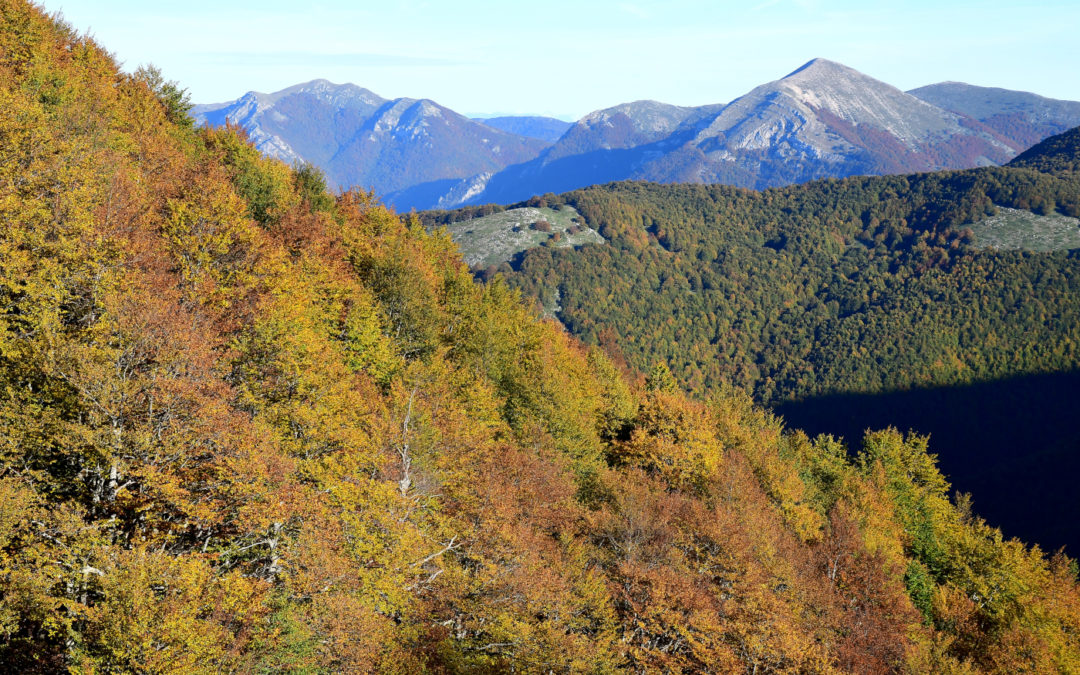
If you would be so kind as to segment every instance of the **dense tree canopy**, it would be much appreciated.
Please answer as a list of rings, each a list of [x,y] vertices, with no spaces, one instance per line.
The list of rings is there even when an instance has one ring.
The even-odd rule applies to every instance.
[[[1076,242],[1080,182],[1071,168],[1080,154],[1077,130],[1047,140],[1008,166],[956,172],[830,180],[760,192],[717,186],[618,183],[534,199],[549,205],[571,204],[608,239],[605,245],[572,249],[534,248],[500,269],[509,283],[535,298],[577,336],[643,373],[662,360],[685,388],[702,398],[722,383],[733,383],[801,425],[856,441],[867,427],[893,425],[932,434],[946,471],[962,489],[972,491],[984,514],[1011,534],[1037,540],[1049,547],[1080,547],[1080,511],[1065,498],[1078,464],[1079,437],[1066,422],[1080,405],[1070,374],[1080,371],[1080,253],[1049,241]],[[1049,252],[988,249],[992,221],[1008,238]],[[431,226],[474,216],[475,210],[421,214]],[[1023,393],[1035,378],[1049,388],[1034,396]],[[1005,396],[1015,407],[988,418]],[[1018,473],[1026,478],[1015,484],[998,476]]]
[[[533,313],[505,283],[476,284],[450,241],[386,210],[365,192],[326,196],[318,173],[264,159],[233,129],[194,130],[172,92],[119,72],[107,52],[22,0],[0,0],[0,558],[0,663],[15,672],[437,672],[1074,672],[1080,668],[1080,593],[1075,562],[1002,537],[949,495],[924,439],[887,430],[869,435],[855,458],[828,436],[810,441],[729,388],[702,402],[684,397],[663,367],[639,385],[628,381],[599,348],[587,348]]]
[[[547,203],[572,203],[610,243],[573,249],[536,248],[501,270],[512,284],[545,303],[557,292],[560,320],[585,342],[603,345],[642,371],[659,358],[688,388],[703,393],[725,381],[746,389],[764,404],[838,392],[874,392],[993,379],[1023,373],[1054,372],[1078,366],[1080,331],[1080,257],[1069,251],[1039,254],[978,249],[964,226],[1004,207],[1080,216],[1080,182],[1027,169],[997,167],[970,171],[832,180],[760,192],[720,186],[617,183],[544,198]]]
[[[1010,166],[1036,169],[1043,172],[1056,174],[1068,177],[1080,170],[1080,126],[1064,133],[1046,139],[1019,155],[1010,162]]]

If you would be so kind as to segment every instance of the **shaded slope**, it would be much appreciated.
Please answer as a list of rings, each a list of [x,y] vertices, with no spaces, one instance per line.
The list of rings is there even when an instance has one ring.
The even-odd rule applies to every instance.
[[[813,434],[831,434],[851,439],[861,437],[867,428],[915,429],[929,435],[943,471],[956,489],[973,495],[975,510],[1008,535],[1022,536],[1052,552],[1063,546],[1070,552],[1080,551],[1080,519],[1075,517],[1074,483],[1080,469],[1080,431],[1073,422],[1080,414],[1080,373],[1069,372],[1022,376],[973,384],[876,393],[840,393],[778,404],[776,411],[791,425]]]

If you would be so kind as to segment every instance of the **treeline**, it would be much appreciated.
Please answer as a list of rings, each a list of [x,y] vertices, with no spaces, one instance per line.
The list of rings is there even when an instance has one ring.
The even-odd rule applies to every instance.
[[[1075,216],[1080,214],[1080,182],[1023,168],[997,167],[970,171],[832,180],[761,192],[719,186],[616,183],[543,198],[546,202],[572,204],[609,240],[609,246],[530,250],[514,268],[501,268],[511,285],[545,301],[558,290],[562,310],[558,317],[574,334],[645,371],[657,359],[669,363],[676,377],[693,391],[705,392],[725,382],[744,388],[765,404],[845,391],[872,392],[993,379],[1020,373],[1053,372],[1076,367],[1080,334],[1080,261],[1074,251],[1042,254],[977,250],[965,225],[996,212],[998,206]]]
[[[870,434],[855,458],[834,440],[791,432],[737,390],[720,391],[707,403],[685,398],[662,366],[640,384],[628,382],[600,349],[584,347],[552,323],[540,321],[505,283],[476,284],[450,242],[392,214],[363,192],[328,195],[319,172],[264,159],[234,130],[196,130],[187,122],[182,91],[149,72],[125,76],[105,51],[27,2],[0,0],[0,409],[0,663],[11,672],[599,673],[612,672],[1073,672],[1080,668],[1080,592],[1075,561],[1004,539],[949,493],[923,438],[886,431]]]

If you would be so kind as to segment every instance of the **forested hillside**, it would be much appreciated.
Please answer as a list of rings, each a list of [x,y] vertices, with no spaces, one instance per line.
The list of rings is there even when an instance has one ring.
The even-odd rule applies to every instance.
[[[506,283],[476,284],[450,240],[397,217],[364,192],[329,195],[318,172],[265,159],[233,129],[195,130],[182,91],[150,70],[124,76],[106,51],[22,0],[0,0],[0,547],[0,665],[19,673],[234,673],[979,672],[1075,672],[1080,669],[1080,592],[1075,561],[1003,538],[950,493],[923,439],[889,430],[870,434],[854,457],[829,437],[810,441],[733,389],[717,390],[706,403],[686,398],[661,366],[643,382],[629,382],[599,349],[582,346],[553,322],[541,321]]]
[[[831,180],[759,193],[722,186],[617,183],[535,200],[547,204],[571,203],[611,244],[567,249],[546,247],[529,250],[512,269],[503,267],[513,284],[542,299],[559,289],[563,324],[590,343],[610,344],[641,370],[661,358],[688,387],[702,392],[725,381],[750,390],[764,403],[842,391],[872,391],[971,381],[1028,372],[1058,371],[1076,365],[1080,322],[1080,294],[1075,293],[1080,260],[1070,251],[1042,254],[984,251],[966,226],[1003,207],[1080,216],[1080,182],[1028,170],[997,167],[972,171]]]
[[[1070,487],[1080,454],[1070,424],[1040,428],[1061,416],[1039,417],[1047,405],[1077,408],[1075,390],[1067,385],[1036,399],[997,388],[970,389],[969,385],[1031,375],[1072,372],[1080,365],[1080,259],[1078,252],[1080,185],[1073,174],[1078,146],[1075,131],[1047,140],[1009,166],[955,172],[830,180],[758,193],[729,187],[619,183],[533,200],[533,204],[570,204],[609,242],[604,246],[534,248],[500,269],[511,284],[540,299],[573,333],[642,371],[663,360],[686,388],[704,395],[725,381],[751,392],[758,403],[783,406],[786,415],[817,430],[857,438],[868,424],[850,416],[837,395],[862,395],[860,410],[874,410],[868,396],[881,395],[878,406],[888,409],[891,392],[938,390],[951,404],[944,415],[938,395],[925,396],[926,407],[873,411],[874,422],[900,425],[950,440],[938,447],[949,474],[983,506],[1009,533],[1040,537],[1049,547],[1080,545],[1080,520],[1075,507],[1061,512],[1055,494]],[[1041,464],[1036,481],[1019,487],[969,478],[973,470],[1004,471],[1019,455]],[[1010,417],[983,417],[1003,395],[1016,401],[1015,415],[1031,432],[1017,447]],[[1055,251],[995,250],[991,235],[1032,248],[1065,247]],[[458,213],[434,213],[430,220],[457,220]],[[971,392],[994,393],[989,401],[970,397]],[[990,444],[973,442],[989,429]]]
[[[1010,162],[1011,166],[1036,169],[1042,172],[1059,175],[1065,178],[1075,178],[1076,172],[1080,171],[1080,126],[1058,135],[1048,138],[1019,155]]]

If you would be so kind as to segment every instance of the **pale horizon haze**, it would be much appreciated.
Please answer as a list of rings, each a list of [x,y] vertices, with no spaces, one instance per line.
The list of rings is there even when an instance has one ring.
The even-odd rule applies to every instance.
[[[355,83],[385,98],[429,98],[467,115],[540,114],[574,120],[591,111],[634,100],[653,99],[681,106],[727,102],[766,82],[779,79],[815,56],[837,61],[905,90],[947,80],[1027,91],[1054,98],[1080,101],[1080,39],[1080,2],[1015,3],[986,0],[895,2],[880,7],[856,1],[776,0],[742,3],[687,0],[514,3],[466,0],[450,3],[406,1],[391,3],[316,1],[306,6],[293,2],[242,0],[228,3],[48,0],[40,4],[49,12],[59,12],[77,30],[88,33],[118,57],[126,71],[150,62],[190,92],[193,103],[234,100],[249,90],[270,92],[316,78]]]

